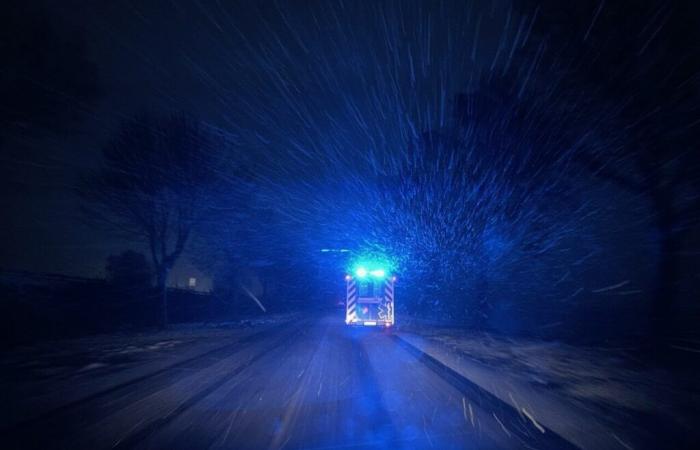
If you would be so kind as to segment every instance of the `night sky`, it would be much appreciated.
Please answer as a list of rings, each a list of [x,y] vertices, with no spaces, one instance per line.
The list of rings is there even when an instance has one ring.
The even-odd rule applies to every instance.
[[[698,122],[693,100],[697,96],[697,41],[682,34],[694,28],[693,9],[686,4],[646,2],[637,10],[595,1],[572,8],[556,8],[556,2],[502,1],[486,2],[325,2],[86,2],[44,2],[29,8],[13,7],[5,37],[13,51],[4,89],[12,94],[2,147],[2,232],[6,238],[0,254],[0,267],[86,276],[101,276],[106,256],[130,248],[141,250],[141,243],[122,239],[83,220],[73,188],[83,172],[100,166],[100,153],[124,120],[139,114],[188,112],[222,134],[254,173],[256,202],[278,210],[288,238],[311,253],[322,247],[356,247],[390,237],[355,210],[353,227],[346,227],[340,211],[344,200],[379,202],[369,178],[399,171],[410,157],[410,147],[430,132],[443,133],[454,119],[458,94],[470,95],[487,85],[495,110],[473,104],[480,134],[472,136],[516,155],[514,161],[495,154],[489,163],[495,177],[479,179],[466,207],[449,207],[442,220],[455,222],[432,235],[398,233],[427,254],[442,247],[471,254],[486,250],[493,265],[517,240],[530,258],[560,244],[562,253],[542,265],[545,283],[568,278],[576,262],[598,257],[607,271],[592,283],[603,286],[627,279],[630,294],[651,289],[645,284],[658,253],[655,233],[647,228],[655,219],[643,195],[615,187],[614,183],[591,181],[611,167],[641,182],[627,148],[640,138],[635,127],[653,131],[644,121],[673,117],[674,127],[655,131],[655,141],[687,144],[683,158],[698,152],[691,144]],[[536,168],[554,160],[564,165],[578,147],[589,147],[606,162],[590,174],[583,166],[535,185]],[[481,219],[479,211],[490,211],[493,220],[478,235],[484,247],[452,247],[446,235]],[[690,176],[677,201],[694,205],[696,160],[690,158]],[[543,207],[549,193],[567,191],[569,210]],[[652,163],[672,168],[679,160],[671,152]],[[406,227],[425,218],[415,214],[395,220]],[[424,191],[428,204],[436,205],[441,193]],[[517,103],[526,97],[532,106],[528,112],[517,111]],[[504,199],[518,203],[519,212],[506,211]],[[539,242],[532,230],[550,230]],[[475,167],[485,164],[475,146]],[[175,279],[195,269],[176,269]],[[47,104],[31,100],[38,90]],[[646,94],[658,87],[658,101]],[[532,178],[520,181],[525,166]],[[47,40],[34,39],[50,28]],[[579,289],[570,285],[565,298]],[[434,268],[450,266],[447,258]],[[280,235],[268,229],[266,238]]]
[[[122,240],[81,220],[78,200],[71,190],[81,172],[99,165],[101,150],[122,119],[132,114],[154,109],[193,110],[211,120],[221,120],[214,94],[190,69],[181,57],[185,55],[197,55],[199,51],[192,38],[194,34],[211,32],[190,18],[189,13],[197,13],[198,7],[191,4],[190,11],[178,11],[174,4],[155,2],[139,6],[130,2],[46,2],[45,6],[35,8],[35,14],[20,14],[23,24],[34,25],[46,14],[58,34],[77,33],[86,45],[86,56],[95,66],[95,81],[101,90],[97,96],[80,103],[56,93],[59,104],[58,115],[79,110],[81,117],[58,130],[34,137],[28,132],[3,144],[2,187],[3,210],[13,212],[2,216],[2,233],[15,238],[5,240],[0,255],[0,268],[53,272],[84,276],[102,276],[106,256],[129,247],[141,250],[140,246]],[[221,64],[221,58],[210,62]]]
[[[307,60],[308,65],[291,69],[298,75],[308,70],[337,71],[323,76],[353,83],[356,90],[365,89],[361,84],[342,73],[348,57],[358,57],[357,49],[346,45],[349,31],[357,32],[366,45],[379,47],[381,30],[368,29],[362,24],[376,13],[386,14],[388,19],[399,13],[398,4],[377,5],[367,8],[352,4],[327,6],[326,2],[308,2],[303,9],[267,1],[253,7],[249,2],[235,2],[223,9],[214,2],[46,2],[33,8],[18,7],[21,27],[26,37],[41,20],[48,20],[57,35],[76,35],[85,45],[85,58],[94,65],[94,81],[100,92],[84,101],[55,91],[51,84],[43,86],[57,103],[54,115],[75,114],[77,118],[57,129],[13,135],[2,146],[2,208],[12,214],[3,214],[1,225],[4,235],[14,237],[5,241],[0,254],[0,268],[94,276],[102,274],[106,256],[125,248],[125,242],[84,222],[78,213],[79,203],[71,190],[81,171],[99,165],[101,149],[124,118],[144,111],[190,111],[218,126],[237,126],[252,119],[250,109],[241,111],[238,97],[265,90],[266,79],[277,68],[263,66],[269,61],[275,62],[288,48],[298,51],[287,39],[291,36],[312,37],[313,33],[325,34],[335,41],[336,53],[317,55],[325,66],[313,66],[320,61]],[[446,59],[435,61],[440,70],[431,67],[426,78],[436,85],[443,82],[435,76],[458,80],[469,76],[456,70],[468,65],[478,69],[489,63],[508,13],[508,2],[490,2],[485,7],[474,4],[459,9],[462,16],[454,19],[472,18],[484,10],[477,47],[462,50],[475,53],[463,63],[456,64]],[[305,94],[317,101],[325,101],[324,93],[310,75]],[[377,65],[368,71],[382,72],[389,69],[390,61],[373,54],[366,63]],[[283,22],[283,14],[296,21],[294,31],[278,27],[271,31],[271,23]],[[333,29],[331,19],[345,22],[341,28]],[[322,46],[328,42],[309,40],[308,46]],[[423,5],[427,12],[439,13],[439,9]],[[265,48],[270,53],[258,54],[254,48]],[[272,93],[270,102],[280,102]],[[408,22],[406,26],[412,29],[417,23]],[[127,242],[126,247],[140,248]]]

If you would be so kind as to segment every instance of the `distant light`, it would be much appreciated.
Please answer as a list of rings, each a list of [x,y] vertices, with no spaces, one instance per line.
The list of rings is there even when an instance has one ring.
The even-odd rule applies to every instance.
[[[375,269],[377,270],[372,270],[371,273],[374,277],[381,278],[383,278],[385,275],[385,271],[382,269]]]
[[[324,252],[330,252],[331,250],[332,249],[324,248],[319,251],[326,253]]]
[[[396,276],[392,276],[391,279],[392,282],[394,282],[398,279],[397,278]]]
[[[345,279],[346,281],[350,281],[352,279],[351,274],[350,276],[349,274],[345,276]]]
[[[366,271],[368,270],[363,267],[358,267],[355,272],[358,277],[362,278],[366,277],[368,272]]]

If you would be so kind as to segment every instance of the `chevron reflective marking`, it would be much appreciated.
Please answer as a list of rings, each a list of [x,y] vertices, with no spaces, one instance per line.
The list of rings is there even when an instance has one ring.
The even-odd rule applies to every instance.
[[[387,281],[385,287],[385,296],[388,300],[393,301],[394,299],[394,289],[393,284],[391,281]]]
[[[393,280],[388,279],[385,283],[385,299],[387,311],[388,320],[392,325],[394,322],[394,284]]]
[[[354,279],[347,280],[347,291],[346,302],[346,323],[357,320],[356,310],[357,294],[357,288],[356,283]]]

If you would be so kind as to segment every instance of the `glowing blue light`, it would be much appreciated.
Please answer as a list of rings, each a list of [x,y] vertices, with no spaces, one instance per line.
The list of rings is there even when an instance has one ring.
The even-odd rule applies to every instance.
[[[383,278],[385,275],[385,271],[382,269],[375,269],[377,270],[372,270],[370,273],[375,277],[379,278]]]
[[[355,272],[358,277],[362,278],[366,277],[368,272],[366,271],[368,270],[363,267],[358,267]]]

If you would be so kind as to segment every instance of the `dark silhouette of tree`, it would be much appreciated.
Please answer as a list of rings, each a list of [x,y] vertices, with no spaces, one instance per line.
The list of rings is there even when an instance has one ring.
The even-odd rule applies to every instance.
[[[506,259],[534,257],[564,238],[582,203],[572,192],[569,179],[561,169],[566,166],[566,155],[561,156],[561,147],[551,138],[558,132],[547,127],[535,114],[539,105],[536,98],[518,98],[518,87],[511,75],[479,80],[471,92],[456,95],[454,102],[454,114],[443,128],[427,131],[407,149],[395,175],[380,179],[381,198],[379,211],[372,211],[372,217],[379,222],[371,228],[386,231],[388,236],[381,240],[394,246],[390,254],[410,256],[412,273],[404,275],[416,284],[406,291],[421,292],[415,301],[421,311],[440,308],[453,319],[467,321],[472,328],[489,327],[500,298],[494,294],[494,275]]]
[[[215,213],[217,201],[224,192],[227,158],[224,139],[201,122],[182,115],[159,119],[141,117],[127,121],[110,144],[103,149],[104,167],[87,176],[77,191],[85,202],[84,207],[87,218],[109,225],[112,229],[144,240],[148,246],[161,299],[161,325],[166,326],[168,321],[166,289],[169,272],[185,249],[192,236]]]
[[[150,285],[152,280],[152,274],[150,266],[144,254],[128,250],[118,255],[110,255],[107,259],[106,270],[106,274],[108,282],[116,286],[140,289],[142,294]]]
[[[157,308],[152,301],[152,289],[153,273],[150,265],[144,254],[128,250],[116,255],[110,255],[106,262],[106,279],[108,284],[101,302],[101,306],[106,313],[106,317],[113,322],[112,325],[121,324],[139,325],[152,324],[157,320]]]
[[[0,66],[0,146],[9,137],[36,136],[40,134],[67,130],[70,124],[80,117],[91,103],[99,97],[97,70],[95,64],[88,59],[84,39],[79,31],[65,29],[54,23],[41,5],[31,5],[26,2],[12,1],[4,5],[0,17],[0,48],[3,60]]]
[[[597,178],[648,200],[659,250],[658,273],[652,299],[652,337],[656,340],[669,336],[678,289],[680,261],[684,232],[700,225],[700,148],[700,81],[699,74],[700,11],[696,2],[674,2],[663,4],[651,1],[621,2],[573,2],[519,0],[515,5],[525,14],[538,13],[529,45],[533,50],[543,44],[547,50],[542,53],[542,65],[550,68],[552,90],[562,106],[549,108],[553,114],[563,114],[563,108],[575,109],[580,118],[581,127],[568,137],[570,144],[577,146],[576,162]]]

